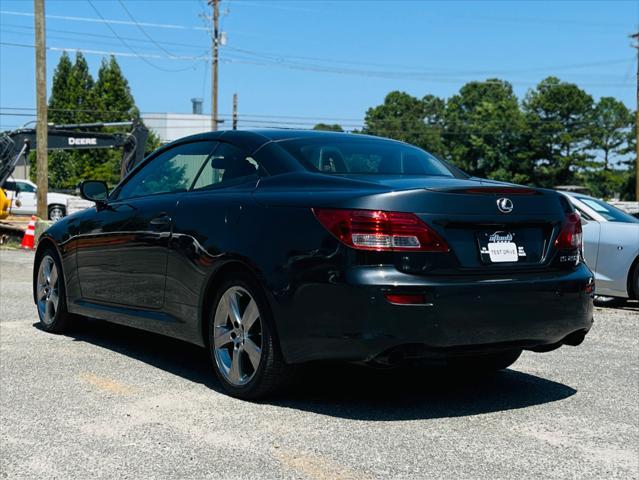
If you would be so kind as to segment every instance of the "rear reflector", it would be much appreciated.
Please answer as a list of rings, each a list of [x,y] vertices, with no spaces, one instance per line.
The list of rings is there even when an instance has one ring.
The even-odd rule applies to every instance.
[[[555,246],[559,249],[582,249],[582,227],[579,213],[573,212],[566,216],[566,219],[562,228],[555,242]]]
[[[393,304],[404,305],[422,305],[426,304],[426,299],[425,295],[419,294],[384,294],[387,301]]]
[[[390,212],[374,210],[350,210],[313,208],[313,213],[322,225],[339,240],[350,247],[363,250],[386,251],[411,251],[446,252],[450,250],[445,241],[433,230],[412,213]]]

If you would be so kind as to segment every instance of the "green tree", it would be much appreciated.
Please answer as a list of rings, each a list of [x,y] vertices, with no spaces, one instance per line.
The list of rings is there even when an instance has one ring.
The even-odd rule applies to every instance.
[[[68,98],[74,110],[72,118],[73,123],[94,122],[99,106],[94,90],[95,82],[89,70],[88,64],[81,52],[77,52],[75,61],[73,65],[69,79],[69,89]]]
[[[442,113],[444,101],[435,97],[429,96],[424,99],[419,99],[404,92],[394,91],[386,96],[383,104],[368,109],[365,118],[365,125],[361,133],[387,137],[407,142],[415,145],[437,154],[442,154],[441,126],[437,123]]]
[[[471,175],[523,183],[530,183],[533,177],[532,166],[528,152],[521,147],[525,130],[523,117],[520,110],[518,100],[513,92],[512,86],[507,82],[499,79],[489,79],[482,82],[470,82],[463,86],[458,94],[450,98],[446,103],[444,136],[450,159]]]
[[[610,168],[594,168],[582,172],[579,176],[580,183],[585,184],[593,196],[607,199],[619,196],[622,197],[622,193],[629,174],[629,170]]]
[[[342,132],[344,131],[340,124],[335,124],[317,123],[313,128],[313,130],[325,131]]]
[[[563,82],[555,77],[548,77],[527,93],[523,105],[529,136],[529,147],[537,166],[537,183],[548,187],[560,184],[568,184],[574,182],[576,172],[581,169],[593,166],[588,149],[592,132],[591,127],[593,100],[591,96],[574,84]]]
[[[98,76],[92,91],[99,114],[98,120],[102,122],[113,122],[128,121],[139,118],[139,111],[135,105],[135,102],[130,90],[129,84],[114,56],[103,59],[98,72]],[[122,158],[122,150],[102,150],[93,152],[84,164],[81,174],[82,178],[92,178],[105,181],[110,184],[116,184],[120,177],[120,165]],[[105,131],[116,132],[119,128],[109,128]]]
[[[626,135],[626,141],[625,148],[622,149],[621,153],[628,156],[621,163],[627,166],[629,170],[626,170],[620,191],[620,199],[630,201],[635,200],[635,201],[639,200],[636,196],[636,171],[637,165],[636,160],[637,156],[636,149],[636,143],[637,139],[636,135],[637,123],[637,112],[630,112],[630,121],[629,128]]]
[[[114,56],[102,60],[94,90],[96,101],[100,111],[100,121],[107,122],[114,122],[135,120],[141,121],[139,109],[137,107],[128,82]],[[122,151],[100,151],[93,157],[95,160],[86,173],[94,178],[101,179],[111,184],[118,183],[120,176],[120,165],[122,158]],[[161,145],[160,138],[150,130],[145,147],[145,153],[150,153]],[[113,128],[108,131],[117,131],[117,128]]]
[[[71,91],[69,86],[70,78],[72,74],[73,65],[67,53],[63,52],[54,73],[52,83],[51,94],[49,98],[48,109],[48,118],[55,123],[71,123],[74,121],[73,112],[67,110],[72,108]]]
[[[67,54],[63,53],[54,73],[51,94],[49,100],[50,113],[48,118],[51,123],[61,124],[91,122],[95,118],[97,107],[95,95],[93,91],[94,81],[85,58],[81,52],[77,52],[73,65]],[[49,187],[55,189],[74,188],[77,184],[86,164],[90,159],[91,152],[67,151],[49,152]],[[35,158],[33,154],[32,161],[31,176],[36,178]]]
[[[622,154],[627,146],[628,137],[628,133],[632,124],[632,117],[628,108],[621,102],[611,97],[602,97],[594,107],[592,115],[592,131],[590,145],[590,149],[601,152],[603,156],[603,167],[606,171],[609,168],[611,160]]]
[[[422,98],[424,121],[427,128],[423,140],[422,148],[430,152],[441,156],[445,156],[447,152],[443,135],[445,118],[446,102],[444,99],[428,94]]]
[[[154,132],[150,130],[148,133],[148,135],[145,147],[145,155],[147,155],[155,150],[161,146],[162,142],[159,136]]]
[[[108,59],[103,59],[99,68],[97,80],[95,84],[94,93],[100,112],[100,117],[103,122],[113,122],[130,120],[139,118],[139,111],[135,105],[135,102],[130,90],[130,86],[114,56],[112,56]]]
[[[49,118],[51,122],[58,124],[128,121],[141,118],[128,83],[114,57],[103,60],[98,73],[98,79],[94,82],[85,59],[81,53],[77,53],[74,64],[64,52],[54,73],[49,104],[50,111]],[[111,184],[118,183],[122,153],[121,149],[111,150],[62,151],[49,152],[49,184],[52,189],[73,188],[82,180],[89,178],[104,180]],[[150,132],[145,149],[147,153],[159,147],[161,142],[156,135]],[[118,126],[105,130],[113,132],[122,131]],[[32,175],[36,176],[36,172],[33,159]]]
[[[48,120],[53,123],[60,124],[73,123],[75,114],[72,110],[74,106],[71,96],[70,80],[72,73],[73,65],[67,53],[63,52],[54,73],[52,83],[51,94],[49,98],[48,109]],[[52,188],[63,188],[67,183],[68,177],[72,175],[71,157],[68,152],[61,151],[49,152],[48,157],[48,164],[49,186]],[[36,172],[36,168],[31,168],[31,175],[35,181]],[[32,166],[35,166],[35,153],[32,156]]]

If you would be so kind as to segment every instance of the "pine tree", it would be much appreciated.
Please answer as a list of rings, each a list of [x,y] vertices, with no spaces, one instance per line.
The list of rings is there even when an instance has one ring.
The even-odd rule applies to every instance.
[[[95,98],[93,93],[94,81],[89,71],[89,67],[82,53],[77,52],[73,65],[65,51],[61,57],[54,73],[51,92],[49,100],[49,122],[57,124],[77,123],[93,121],[96,107]],[[90,152],[59,151],[49,153],[49,186],[53,189],[69,189],[75,187],[86,163],[90,158]],[[32,155],[31,164],[31,177],[36,176],[35,159]]]
[[[49,120],[56,124],[127,121],[140,119],[139,111],[132,96],[129,85],[114,57],[103,60],[98,73],[98,78],[95,82],[84,57],[79,51],[73,64],[66,53],[62,54],[54,73],[49,104]],[[121,149],[111,150],[64,151],[53,151],[49,153],[49,186],[54,189],[73,189],[84,179],[99,179],[115,185],[119,180],[122,153]],[[160,139],[150,131],[144,152],[148,153],[160,146]],[[31,172],[34,179],[36,174],[35,158],[33,155]],[[105,131],[121,131],[121,128],[112,128]]]
[[[564,185],[575,182],[577,171],[593,166],[592,156],[588,150],[588,145],[591,134],[593,99],[590,95],[576,85],[562,81],[555,77],[549,77],[541,81],[536,88],[529,91],[523,103],[523,107],[528,127],[530,142],[529,147],[537,164],[538,183],[544,186]]]
[[[64,95],[69,110],[68,115],[64,116],[65,123],[82,123],[96,121],[98,107],[94,91],[94,80],[90,73],[88,64],[81,52],[77,52],[74,63],[69,73],[66,91]],[[59,168],[56,164],[55,172],[64,172],[56,178],[49,178],[53,188],[65,188],[70,189],[75,188],[83,178],[91,178],[85,174],[96,161],[94,157],[95,152],[87,151],[66,151],[56,153],[54,157],[55,161],[60,163]]]
[[[54,72],[51,93],[48,106],[48,120],[54,123],[72,123],[74,113],[67,110],[73,107],[70,96],[69,82],[73,65],[67,53],[63,51],[58,64]]]
[[[93,90],[100,113],[100,121],[113,122],[139,120],[139,111],[135,104],[127,79],[125,78],[115,57],[111,56],[107,59],[103,59],[98,73],[98,77]],[[100,179],[112,184],[117,183],[120,175],[120,165],[122,158],[122,151],[99,151],[94,157],[94,161],[90,169],[94,178]],[[115,131],[117,129],[109,129]]]
[[[596,152],[600,151],[602,156],[604,170],[608,170],[616,157],[621,155],[627,146],[628,131],[632,123],[632,118],[630,110],[621,102],[612,97],[601,97],[594,107],[592,117],[592,122],[589,147]]]
[[[51,91],[48,106],[48,121],[55,124],[73,123],[75,112],[73,113],[74,105],[71,99],[69,84],[72,73],[73,65],[67,53],[63,51],[58,64],[54,72]],[[64,188],[68,183],[69,177],[74,175],[70,167],[71,157],[69,152],[61,151],[56,151],[48,153],[48,165],[49,184],[50,188]],[[34,153],[32,160],[31,176],[35,179],[36,169],[34,165],[35,159]]]
[[[88,65],[84,57],[81,52],[77,52],[75,62],[71,71],[69,82],[69,88],[70,102],[75,106],[74,123],[90,122],[95,121],[99,107],[95,94],[94,89],[95,82],[89,71]]]
[[[103,59],[98,74],[98,78],[95,85],[94,91],[101,114],[101,119],[108,122],[125,121],[139,118],[139,112],[136,106],[127,80],[123,75],[119,65],[112,55],[109,59]]]
[[[104,58],[101,64],[94,90],[101,113],[101,121],[117,122],[118,121],[130,121],[134,120],[141,121],[140,113],[137,107],[128,82],[114,56],[111,56],[108,60]],[[149,153],[158,148],[161,144],[160,138],[150,130],[145,148],[145,153]],[[117,157],[117,163],[113,169],[113,175],[119,175],[119,163],[122,157]]]

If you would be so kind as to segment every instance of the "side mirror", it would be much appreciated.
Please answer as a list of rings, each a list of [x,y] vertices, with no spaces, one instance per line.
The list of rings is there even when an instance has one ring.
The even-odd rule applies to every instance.
[[[103,204],[106,202],[109,193],[107,184],[105,182],[96,180],[87,180],[80,183],[80,194],[81,198],[94,202],[97,204]]]

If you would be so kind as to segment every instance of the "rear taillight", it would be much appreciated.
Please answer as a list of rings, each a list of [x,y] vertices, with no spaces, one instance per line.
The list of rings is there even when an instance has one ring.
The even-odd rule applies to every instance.
[[[313,213],[322,225],[339,240],[350,247],[363,250],[386,251],[409,251],[448,252],[449,248],[445,241],[433,230],[412,213],[390,212],[374,210],[349,210],[314,208]]]
[[[398,294],[386,293],[385,297],[388,302],[397,305],[426,305],[427,301],[426,296],[422,294]]]
[[[555,246],[559,249],[581,249],[582,245],[582,227],[580,217],[578,213],[574,212],[567,215],[563,226],[555,242]]]

